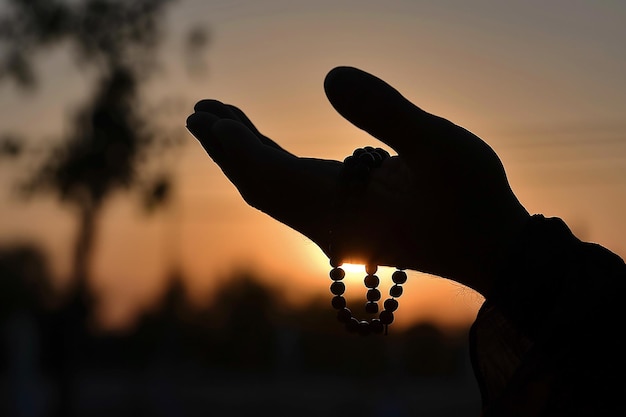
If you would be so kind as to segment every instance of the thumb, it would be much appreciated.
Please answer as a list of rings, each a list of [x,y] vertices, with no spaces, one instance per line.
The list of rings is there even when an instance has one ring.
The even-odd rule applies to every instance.
[[[453,124],[444,119],[426,112],[413,104],[387,83],[373,75],[352,67],[336,67],[328,73],[325,79],[324,86],[327,97],[335,109],[345,118],[352,123],[393,148],[399,153],[407,156],[421,152],[438,143],[432,143],[445,140],[447,131]]]

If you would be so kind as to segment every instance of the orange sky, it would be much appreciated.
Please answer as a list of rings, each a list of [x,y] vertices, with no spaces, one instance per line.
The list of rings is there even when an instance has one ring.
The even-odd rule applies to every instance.
[[[231,185],[182,126],[195,101],[209,96],[241,107],[262,131],[298,155],[341,159],[359,145],[380,145],[336,115],[323,94],[322,83],[326,72],[338,64],[356,66],[382,77],[426,110],[446,117],[483,137],[501,156],[515,192],[530,212],[563,217],[581,238],[601,243],[621,255],[626,255],[626,220],[626,120],[626,57],[621,40],[626,39],[626,5],[584,2],[516,2],[514,6],[494,1],[473,1],[471,9],[465,1],[321,1],[317,2],[188,0],[177,3],[170,16],[171,35],[165,57],[168,69],[152,82],[146,96],[153,101],[176,95],[181,105],[171,112],[166,121],[178,127],[188,143],[168,159],[177,176],[177,199],[164,211],[146,220],[134,202],[123,196],[109,201],[94,266],[94,285],[104,296],[103,314],[109,323],[123,322],[133,311],[150,303],[164,283],[164,268],[174,261],[181,264],[195,298],[205,297],[217,280],[236,268],[251,267],[268,279],[279,279],[292,301],[314,294],[328,294],[327,263],[320,250],[302,236],[245,205]],[[64,114],[85,95],[88,77],[76,73],[62,51],[52,52],[39,94],[25,98],[6,86],[0,87],[0,126],[39,138],[62,131]],[[43,242],[50,251],[58,275],[66,271],[74,224],[71,216],[52,201],[40,199],[26,205],[12,201],[7,187],[25,166],[0,162],[3,199],[0,220],[0,242],[31,239]],[[446,324],[466,324],[472,321],[481,299],[471,291],[439,278],[412,273],[398,315],[401,324],[422,317]],[[208,73],[203,77],[190,77],[184,71],[178,53],[181,29],[197,23],[206,24],[214,37],[207,52]],[[365,293],[359,284],[353,291]]]

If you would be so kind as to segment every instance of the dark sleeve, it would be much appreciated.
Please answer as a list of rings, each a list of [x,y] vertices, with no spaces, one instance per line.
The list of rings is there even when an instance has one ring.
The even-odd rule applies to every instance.
[[[597,244],[580,242],[560,219],[536,215],[531,218],[524,231],[511,250],[492,292],[487,297],[470,332],[471,353],[474,370],[481,389],[484,417],[499,416],[569,416],[573,415],[626,416],[626,345],[623,340],[626,323],[626,307],[622,299],[626,294],[626,266],[621,258]]]

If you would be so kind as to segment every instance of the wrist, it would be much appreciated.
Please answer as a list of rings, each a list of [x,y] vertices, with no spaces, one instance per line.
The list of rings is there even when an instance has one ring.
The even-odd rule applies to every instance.
[[[459,236],[470,236],[463,239],[458,239],[456,248],[451,251],[451,259],[455,259],[455,262],[447,262],[449,269],[448,273],[440,276],[452,279],[475,290],[486,298],[493,292],[502,270],[503,266],[509,263],[511,256],[520,241],[524,239],[525,232],[533,218],[520,203],[502,205],[495,209],[476,213],[472,216],[475,220],[469,229],[465,229],[465,233]]]
[[[552,309],[558,296],[570,275],[569,267],[575,263],[580,242],[560,218],[547,218],[542,215],[537,214],[530,217],[502,258],[490,289],[485,295],[486,299],[498,306],[508,318],[514,322],[531,337],[541,321]]]

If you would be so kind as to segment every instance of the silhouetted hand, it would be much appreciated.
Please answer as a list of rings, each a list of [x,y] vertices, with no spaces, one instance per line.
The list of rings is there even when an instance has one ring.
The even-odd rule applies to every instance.
[[[455,280],[484,294],[488,293],[502,257],[529,215],[511,191],[501,161],[489,146],[473,134],[447,120],[423,111],[382,80],[355,68],[337,67],[327,75],[324,86],[330,102],[342,116],[395,150],[397,155],[385,160],[382,166],[373,171],[363,204],[347,215],[342,234],[335,237],[334,248],[344,261],[348,261],[409,268]],[[195,111],[187,120],[187,127],[237,188],[247,203],[307,236],[329,256],[329,230],[338,227],[332,223],[337,217],[334,201],[339,198],[338,184],[342,163],[337,161],[296,157],[259,132],[240,109],[214,100],[202,100],[195,105]]]

